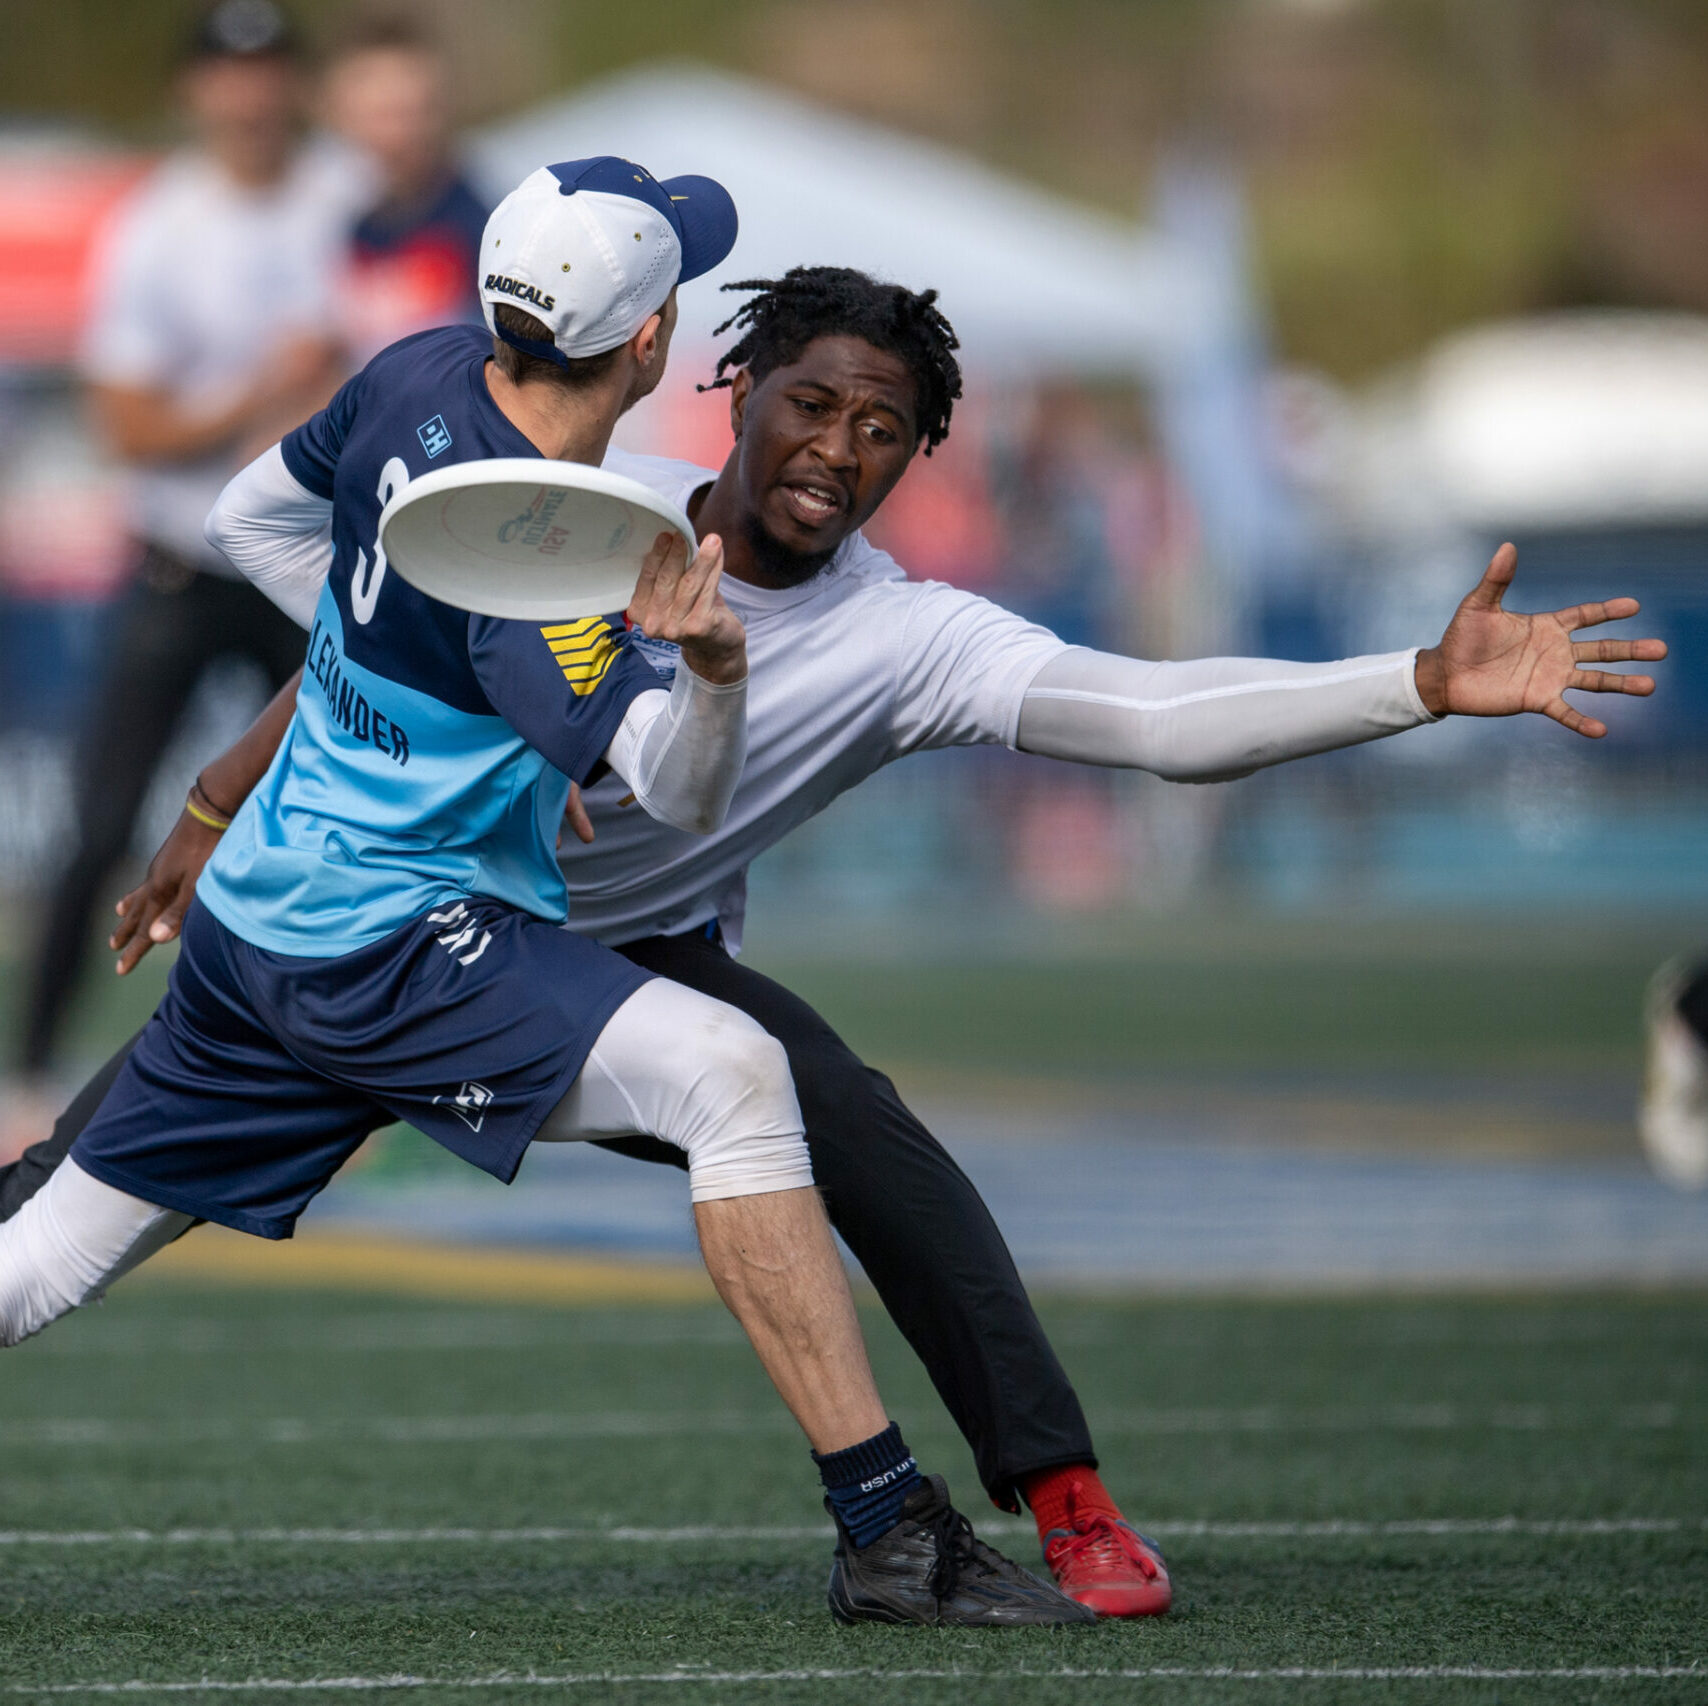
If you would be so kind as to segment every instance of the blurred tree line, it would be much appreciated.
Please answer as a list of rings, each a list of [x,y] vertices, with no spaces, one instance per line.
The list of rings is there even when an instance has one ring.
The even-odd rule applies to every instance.
[[[1123,215],[1139,211],[1160,149],[1183,144],[1221,150],[1239,161],[1251,190],[1259,259],[1282,353],[1352,379],[1412,353],[1450,327],[1492,316],[1589,303],[1708,308],[1708,6],[1701,0],[647,0],[394,0],[371,7],[344,0],[293,0],[296,13],[320,45],[369,10],[420,16],[451,48],[465,119],[478,122],[649,58],[697,59],[774,79],[805,94],[973,151],[1001,166]],[[56,119],[147,145],[169,140],[171,60],[197,7],[188,0],[5,0],[0,115],[11,122]]]

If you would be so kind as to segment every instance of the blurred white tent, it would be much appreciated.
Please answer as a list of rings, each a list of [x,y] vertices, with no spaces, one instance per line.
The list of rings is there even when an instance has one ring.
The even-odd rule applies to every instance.
[[[687,171],[711,174],[731,189],[741,217],[741,236],[730,260],[701,286],[681,294],[681,336],[703,340],[734,304],[714,288],[727,280],[774,275],[802,263],[852,265],[916,289],[935,286],[962,340],[967,360],[981,369],[1151,375],[1187,346],[1210,336],[1218,303],[1183,246],[1011,179],[946,149],[804,103],[764,84],[694,67],[661,66],[621,75],[487,129],[474,140],[470,167],[494,198],[543,163],[613,152],[640,161],[661,177]]]
[[[1425,457],[1451,509],[1471,525],[1556,528],[1698,521],[1708,517],[1708,319],[1679,314],[1593,312],[1487,327],[1450,339],[1430,355],[1421,376],[1419,396]]]
[[[1192,494],[1210,575],[1198,582],[1206,643],[1234,644],[1250,586],[1277,554],[1294,548],[1294,524],[1266,453],[1260,396],[1264,354],[1238,185],[1212,162],[1168,162],[1159,183],[1154,224],[1122,221],[992,170],[958,152],[801,101],[766,84],[698,67],[665,64],[622,74],[490,128],[473,139],[469,168],[495,199],[540,164],[607,153],[635,158],[659,175],[701,171],[726,183],[739,207],[742,234],[727,264],[681,296],[678,344],[705,344],[737,302],[714,288],[725,281],[778,275],[797,264],[847,264],[916,289],[935,287],[962,343],[962,361],[973,385],[1066,374],[1145,385],[1170,459]],[[666,387],[685,386],[692,358],[676,361]]]
[[[1445,338],[1412,371],[1383,385],[1371,402],[1353,481],[1355,502],[1379,516],[1477,532],[1546,531],[1691,524],[1708,520],[1708,318],[1682,314],[1592,310],[1486,325]]]

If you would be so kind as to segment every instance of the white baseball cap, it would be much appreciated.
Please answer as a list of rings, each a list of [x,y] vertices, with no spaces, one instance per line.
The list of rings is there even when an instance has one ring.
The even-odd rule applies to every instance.
[[[562,363],[613,349],[625,342],[663,305],[672,288],[717,266],[732,249],[739,224],[729,192],[708,177],[682,176],[661,183],[641,166],[609,155],[539,168],[501,201],[486,223],[479,258],[479,292],[487,325],[498,337],[524,351]],[[498,328],[494,309],[509,302],[551,328],[552,342],[520,338]]]

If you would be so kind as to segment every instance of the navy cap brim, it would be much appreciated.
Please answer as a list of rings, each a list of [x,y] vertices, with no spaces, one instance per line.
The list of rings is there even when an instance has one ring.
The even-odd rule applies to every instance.
[[[682,261],[678,283],[690,281],[717,267],[732,251],[740,227],[733,199],[722,185],[705,176],[685,175],[661,182],[663,190],[669,195],[678,224],[682,249]]]

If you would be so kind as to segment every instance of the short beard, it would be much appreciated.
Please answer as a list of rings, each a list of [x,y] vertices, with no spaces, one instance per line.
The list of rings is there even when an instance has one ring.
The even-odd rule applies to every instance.
[[[779,588],[791,588],[803,585],[818,576],[832,562],[841,543],[827,551],[802,553],[788,549],[766,531],[757,515],[750,514],[743,519],[743,532],[755,564],[762,575]]]

